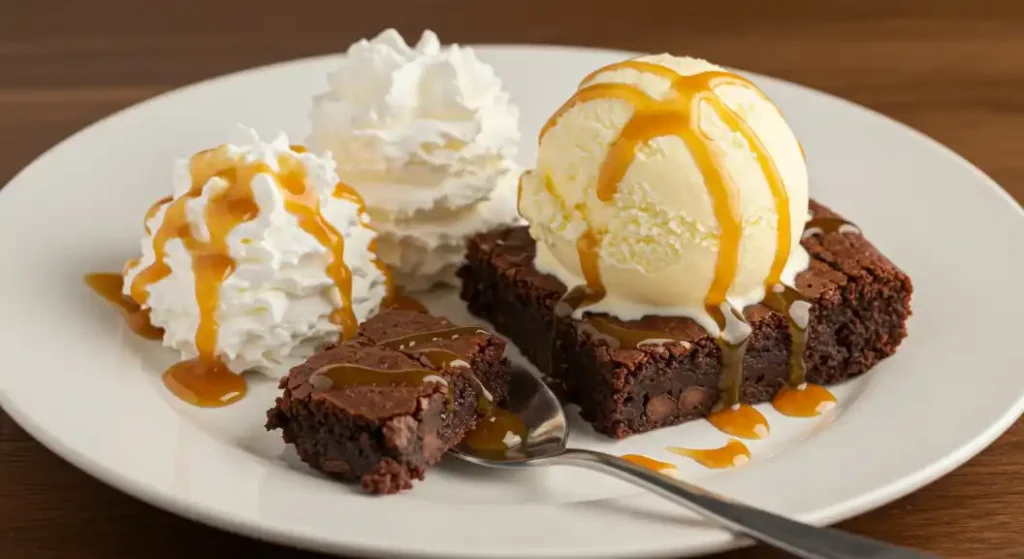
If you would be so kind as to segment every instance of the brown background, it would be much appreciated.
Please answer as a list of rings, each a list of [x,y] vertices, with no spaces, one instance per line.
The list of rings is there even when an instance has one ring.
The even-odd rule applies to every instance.
[[[1024,2],[943,0],[771,1],[516,0],[498,1],[265,1],[174,0],[169,2],[0,0],[0,184],[54,143],[100,117],[158,93],[198,80],[245,67],[344,49],[351,41],[392,25],[410,37],[429,26],[446,41],[560,43],[683,53],[788,79],[846,97],[902,120],[947,144],[986,171],[1022,201],[1024,193]],[[0,558],[96,557],[113,558],[208,556],[226,553],[269,552],[278,557],[314,557],[226,534],[171,516],[103,486],[42,448],[0,412]],[[1024,428],[1020,423],[967,466],[913,495],[842,525],[846,529],[951,557],[987,558],[1024,557]],[[723,555],[732,559],[776,556],[761,548]]]

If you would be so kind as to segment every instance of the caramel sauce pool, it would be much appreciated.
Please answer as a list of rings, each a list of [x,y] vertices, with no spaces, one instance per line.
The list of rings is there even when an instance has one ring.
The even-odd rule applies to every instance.
[[[623,458],[622,459],[649,470],[661,473],[677,469],[675,465],[670,463],[660,461],[643,455],[635,454],[627,454],[620,457]]]
[[[219,407],[228,405],[243,398],[247,392],[247,384],[244,377],[233,372],[220,360],[206,362],[198,358],[195,358],[177,363],[169,368],[163,375],[164,385],[180,399],[190,404],[200,407]]]
[[[667,447],[668,451],[678,455],[690,458],[707,468],[716,469],[728,468],[742,465],[750,461],[751,454],[747,446],[737,439],[730,439],[723,447],[710,449],[692,449],[676,447]]]
[[[837,401],[834,395],[829,390],[819,385],[806,383],[796,387],[785,387],[778,392],[772,402],[774,408],[782,414],[791,417],[815,417],[834,407]]]
[[[382,304],[382,308],[396,310],[403,310],[424,313],[429,312],[425,305],[417,299],[399,292],[397,292],[386,298]]]
[[[510,433],[516,436],[521,442],[525,442],[529,434],[523,421],[513,413],[505,409],[491,405],[482,417],[478,418],[476,426],[464,438],[462,444],[476,450],[487,450],[504,451],[510,448],[506,441],[506,437]]]
[[[766,419],[762,413],[750,405],[741,403],[726,407],[711,413],[707,419],[714,427],[727,434],[740,438],[754,440],[766,438],[770,432],[770,428]]]

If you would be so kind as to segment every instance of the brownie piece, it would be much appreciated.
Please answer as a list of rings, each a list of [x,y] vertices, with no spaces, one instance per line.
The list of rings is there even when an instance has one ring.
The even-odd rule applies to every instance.
[[[497,402],[507,397],[508,373],[504,356],[505,341],[482,328],[458,328],[446,319],[408,310],[385,310],[362,324],[355,339],[329,347],[295,368],[279,383],[284,392],[267,415],[267,430],[281,429],[285,442],[294,445],[301,459],[314,468],[342,480],[357,481],[370,493],[393,493],[411,487],[413,479],[423,479],[425,468],[439,461],[444,453],[456,444],[477,424],[478,379]],[[342,366],[338,374],[346,383],[332,385],[322,371],[329,366]],[[354,380],[356,374],[369,374],[377,386]],[[408,347],[402,340],[412,338],[414,347]],[[430,359],[431,352],[446,359]]]
[[[580,405],[582,416],[600,432],[618,438],[706,416],[719,398],[720,352],[717,342],[695,323],[687,318],[650,316],[626,323],[607,316],[601,318],[615,325],[669,334],[676,342],[633,349],[616,347],[583,321],[556,316],[553,310],[567,286],[532,267],[536,247],[525,226],[483,233],[469,240],[466,264],[459,270],[463,296],[473,313],[489,321],[523,351],[564,399]],[[805,360],[810,383],[833,384],[863,373],[894,352],[906,335],[905,323],[910,314],[911,280],[859,233],[837,232],[807,237],[801,242],[811,256],[810,267],[796,278],[796,288],[813,303]],[[785,318],[759,304],[743,311],[753,330],[744,360],[745,379],[741,389],[741,401],[748,403],[768,402],[787,383],[790,336]],[[813,200],[810,206],[813,218],[841,217]]]

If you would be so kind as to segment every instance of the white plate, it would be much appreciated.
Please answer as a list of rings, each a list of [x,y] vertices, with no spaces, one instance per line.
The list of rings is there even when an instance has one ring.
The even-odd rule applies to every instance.
[[[447,460],[409,494],[374,499],[308,471],[261,422],[276,393],[273,381],[258,382],[241,404],[218,410],[201,410],[179,403],[163,389],[158,374],[175,356],[126,332],[117,312],[81,284],[83,273],[116,269],[137,251],[142,215],[150,203],[170,190],[171,160],[223,141],[235,122],[249,124],[268,136],[280,128],[303,139],[311,95],[323,87],[333,58],[314,58],[242,72],[165,94],[99,122],[58,145],[19,174],[0,194],[0,368],[3,372],[2,406],[32,435],[82,469],[125,492],[182,515],[259,538],[335,552],[473,557],[554,556],[587,558],[699,554],[743,543],[630,486],[586,472],[556,469],[518,473],[487,471]],[[1024,301],[1016,296],[1024,271],[1022,211],[990,179],[948,150],[908,128],[848,102],[781,81],[752,76],[784,110],[805,146],[813,180],[813,195],[855,220],[882,251],[911,275],[916,285],[911,335],[900,352],[867,375],[836,390],[841,405],[817,420],[788,420],[766,409],[774,431],[770,439],[752,446],[754,460],[742,468],[713,472],[679,460],[683,474],[714,491],[815,524],[836,522],[899,497],[950,471],[986,446],[1018,417],[1024,404],[1024,378],[1019,369],[1019,317],[1024,315]],[[628,53],[552,47],[480,47],[480,56],[497,67],[522,110],[523,164],[533,159],[535,131],[585,74]],[[719,445],[726,439],[701,421],[615,442],[599,436],[576,421],[573,443],[620,453],[637,452],[669,460],[664,445]],[[438,296],[433,305],[457,317],[466,311],[451,294]]]

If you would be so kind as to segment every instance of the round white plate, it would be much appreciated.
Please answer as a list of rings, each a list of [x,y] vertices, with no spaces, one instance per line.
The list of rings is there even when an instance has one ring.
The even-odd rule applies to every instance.
[[[22,426],[51,449],[103,481],[162,508],[233,531],[303,547],[336,552],[473,557],[559,556],[572,557],[682,556],[724,549],[741,541],[627,485],[587,472],[563,469],[514,473],[485,470],[447,460],[409,493],[375,499],[309,471],[262,421],[277,392],[273,381],[258,380],[242,403],[219,410],[202,410],[179,403],[164,390],[158,373],[176,357],[155,343],[135,338],[122,324],[118,312],[82,286],[83,273],[116,270],[138,250],[142,216],[150,203],[170,191],[171,160],[224,141],[235,123],[246,123],[269,137],[279,129],[304,139],[311,96],[322,89],[336,60],[328,56],[255,69],[201,83],[149,100],[93,125],[55,147],[24,170],[0,194],[0,367],[3,382],[0,403]],[[679,463],[682,475],[727,496],[816,524],[832,523],[891,501],[950,471],[986,446],[1018,417],[1024,404],[1024,379],[1017,360],[1023,300],[989,295],[1017,293],[1024,269],[1022,210],[984,174],[946,149],[909,128],[847,102],[785,82],[751,76],[782,108],[806,148],[814,196],[856,221],[885,254],[910,274],[916,285],[910,335],[900,352],[861,378],[835,390],[841,404],[818,420],[788,420],[765,408],[774,431],[768,440],[750,445],[755,457],[746,467],[710,471],[663,453],[665,445],[716,446],[726,438],[700,421],[616,442],[600,436],[577,420],[572,443],[619,453],[637,452]],[[581,75],[629,54],[573,48],[481,46],[479,55],[497,68],[522,110],[523,164],[530,165],[540,123],[570,94]],[[457,319],[471,320],[451,293],[437,295],[431,305]]]

